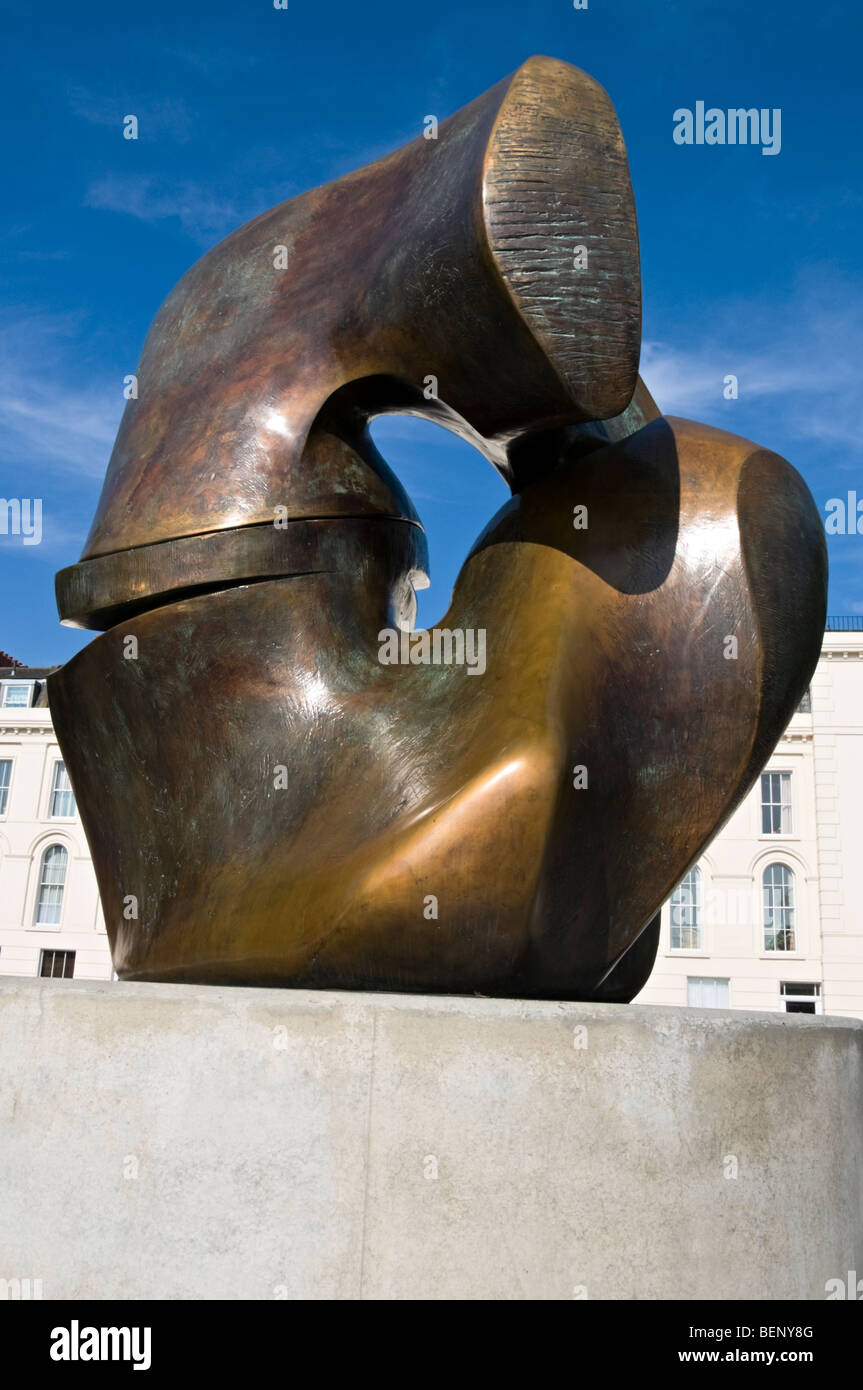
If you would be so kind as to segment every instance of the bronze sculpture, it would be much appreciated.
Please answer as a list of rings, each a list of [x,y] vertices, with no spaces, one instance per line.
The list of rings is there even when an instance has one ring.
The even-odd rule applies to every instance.
[[[50,679],[50,704],[93,854],[116,968],[123,978],[616,1000],[632,998],[652,969],[661,903],[749,789],[799,701],[818,657],[826,607],[826,553],[819,516],[802,479],[782,458],[721,430],[663,417],[638,377],[640,289],[637,228],[623,142],[608,96],[582,71],[537,57],[440,126],[439,134],[274,209],[235,232],[188,272],[153,322],[82,561],[57,576],[61,618],[107,631]],[[391,409],[430,415],[469,438],[503,474],[513,492],[467,556],[435,643],[408,637],[427,566],[424,534],[409,499],[370,441],[368,419]],[[482,634],[483,663],[453,660],[458,636]]]

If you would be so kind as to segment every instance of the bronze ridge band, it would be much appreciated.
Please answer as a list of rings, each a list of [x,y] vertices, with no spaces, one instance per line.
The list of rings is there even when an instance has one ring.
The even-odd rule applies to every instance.
[[[56,576],[56,598],[63,624],[102,631],[140,612],[200,593],[264,579],[313,573],[347,571],[358,574],[366,556],[385,554],[402,574],[428,573],[426,534],[420,524],[403,517],[365,516],[290,519],[284,527],[263,523],[184,537],[96,557],[63,569]]]

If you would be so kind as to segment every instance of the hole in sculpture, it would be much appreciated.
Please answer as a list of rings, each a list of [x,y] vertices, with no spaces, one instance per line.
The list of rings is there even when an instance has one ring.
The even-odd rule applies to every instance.
[[[467,555],[485,525],[511,495],[505,482],[479,451],[443,426],[412,416],[391,414],[375,418],[369,427],[375,444],[406,490],[422,521],[428,539],[430,586],[417,593],[417,628],[435,627],[449,606],[453,585]]]

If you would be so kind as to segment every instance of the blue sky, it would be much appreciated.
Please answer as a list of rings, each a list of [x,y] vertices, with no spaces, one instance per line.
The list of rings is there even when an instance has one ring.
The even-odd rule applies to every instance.
[[[827,499],[862,490],[859,367],[863,356],[859,70],[863,23],[854,0],[725,0],[591,0],[578,12],[569,0],[404,3],[294,0],[281,12],[268,0],[130,4],[0,3],[6,63],[2,90],[4,215],[0,227],[0,496],[43,498],[43,541],[36,547],[0,535],[0,648],[31,664],[63,662],[91,637],[59,626],[53,599],[53,571],[79,558],[123,406],[122,377],[134,371],[147,328],[163,299],[190,264],[237,225],[283,199],[342,174],[417,136],[427,113],[443,118],[538,52],[584,67],[606,87],[617,108],[628,149],[639,219],[644,287],[643,374],[665,412],[707,420],[777,449],[803,472],[823,514]],[[444,612],[461,561],[479,530],[508,494],[492,468],[472,449],[433,425],[393,416],[375,425],[377,443],[412,495],[429,534],[433,587],[421,595],[420,622],[430,624]],[[714,107],[782,108],[782,147],[774,157],[750,146],[680,146],[672,139],[674,111],[702,100]],[[830,537],[831,613],[863,613],[863,534]],[[122,139],[122,117],[131,112],[139,118],[139,140]],[[723,400],[723,377],[739,377],[739,400]]]

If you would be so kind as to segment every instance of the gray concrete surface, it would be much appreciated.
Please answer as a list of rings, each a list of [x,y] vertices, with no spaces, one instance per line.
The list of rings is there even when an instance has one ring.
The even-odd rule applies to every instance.
[[[480,1299],[824,1298],[826,1281],[863,1268],[863,1021],[660,1008],[0,978],[0,1279],[41,1280],[43,1298]]]

